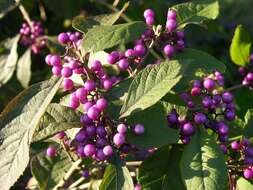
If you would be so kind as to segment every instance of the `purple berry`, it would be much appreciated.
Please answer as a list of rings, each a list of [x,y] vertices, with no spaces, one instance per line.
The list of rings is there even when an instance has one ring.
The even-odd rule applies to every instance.
[[[100,110],[94,106],[93,106],[89,108],[87,112],[88,117],[92,119],[93,120],[97,120],[99,118],[100,114]]]
[[[117,61],[119,56],[118,52],[114,51],[116,52],[112,52],[112,53],[108,55],[106,59],[109,64],[115,64]]]
[[[191,95],[194,96],[199,96],[201,93],[201,88],[197,87],[193,87],[191,90]]]
[[[81,143],[86,141],[87,139],[87,135],[85,131],[83,130],[81,130],[76,134],[75,139],[76,141]]]
[[[107,107],[107,103],[108,104],[106,99],[105,98],[101,98],[99,99],[98,99],[96,103],[96,107],[101,111],[102,111]]]
[[[96,147],[101,148],[102,148],[107,144],[107,140],[104,138],[98,138],[96,141]]]
[[[89,109],[90,108],[95,105],[91,102],[89,101],[88,101],[84,103],[83,108],[85,112],[86,110],[86,113]]]
[[[212,99],[208,96],[207,96],[203,98],[202,103],[203,107],[206,108],[210,108],[212,105]]]
[[[218,131],[219,135],[224,136],[228,135],[229,128],[228,127],[225,123],[221,122],[219,122],[218,125]]]
[[[231,144],[231,146],[232,150],[236,151],[240,150],[241,147],[239,142],[237,141],[233,141]]]
[[[79,66],[79,62],[75,60],[71,60],[68,64],[69,68],[73,70],[78,68]]]
[[[135,52],[133,49],[127,49],[125,52],[125,57],[130,58],[130,57],[134,57],[136,53]]]
[[[108,145],[103,148],[103,153],[107,156],[111,156],[113,154],[113,150],[112,146]]]
[[[63,131],[58,132],[55,136],[55,137],[59,139],[63,139],[66,135],[67,134]]]
[[[50,61],[51,65],[56,66],[63,66],[61,64],[61,60],[60,56],[56,55],[52,55],[52,58],[51,56]]]
[[[241,143],[242,143],[243,146],[247,147],[251,144],[250,143],[249,139],[245,138],[244,138]]]
[[[48,157],[55,157],[56,155],[56,148],[53,146],[51,146],[47,148],[46,153]]]
[[[85,170],[82,172],[82,176],[85,178],[89,178],[90,176],[89,170]]]
[[[105,90],[107,90],[111,89],[111,88],[113,84],[111,80],[107,79],[103,81],[103,86]]]
[[[68,78],[69,76],[70,78],[73,72],[71,71],[73,70],[68,67],[64,67],[63,69],[62,67],[61,74],[62,76]]]
[[[213,79],[208,78],[203,81],[203,85],[205,89],[210,91],[211,89],[212,91],[215,86],[215,83]]]
[[[69,36],[65,33],[61,33],[58,35],[58,39],[59,43],[66,44],[68,41],[69,43]]]
[[[52,55],[50,54],[48,54],[45,58],[45,60],[46,64],[51,65],[51,59]]]
[[[113,141],[116,146],[120,146],[124,144],[125,142],[125,136],[123,134],[117,133],[116,133],[113,138]]]
[[[61,76],[61,72],[62,68],[61,66],[54,66],[53,65],[52,70],[53,75],[57,76]]]
[[[79,101],[76,101],[71,99],[69,103],[69,107],[75,110],[76,109],[78,108],[80,104]]]
[[[102,66],[102,63],[100,61],[96,60],[91,63],[91,67],[93,71],[97,71],[101,70]]]
[[[194,117],[194,120],[196,124],[204,124],[207,120],[207,118],[205,114],[201,113],[197,113]]]
[[[220,146],[219,144],[221,151],[225,154],[229,153],[228,152],[228,150],[226,146],[222,144]]]
[[[80,117],[80,121],[82,125],[88,125],[92,123],[92,120],[87,116],[89,115],[85,114]]]
[[[168,10],[167,17],[167,19],[172,19],[176,20],[177,14],[178,13],[174,10]]]
[[[246,75],[246,79],[248,82],[252,82],[253,80],[253,73],[251,72]]]
[[[233,100],[233,95],[229,92],[225,92],[222,94],[222,98],[223,102],[227,103],[231,103]]]
[[[172,111],[169,115],[168,113],[167,119],[168,123],[172,124],[173,125],[178,123],[178,113],[177,115],[176,111]]]
[[[248,147],[246,150],[246,155],[250,157],[253,157],[253,148],[252,147]]]
[[[104,154],[103,149],[98,149],[95,156],[96,160],[100,161],[104,161],[106,159],[106,155]]]
[[[189,144],[190,142],[190,138],[191,140],[190,136],[181,136],[181,138],[180,138],[183,144]]]
[[[248,168],[244,170],[243,174],[245,178],[249,180],[253,178],[253,171],[250,169]]]
[[[152,26],[154,23],[155,22],[154,17],[150,16],[149,16],[145,18],[145,21],[147,25]]]
[[[77,89],[75,93],[77,98],[81,101],[79,102],[86,102],[87,98],[87,92],[85,88],[81,88]]]
[[[105,128],[102,126],[98,126],[96,130],[97,135],[100,137],[105,137],[107,133],[106,132]]]
[[[124,58],[125,59],[121,59],[118,63],[118,66],[120,70],[124,70],[123,71],[128,69],[129,65],[129,64],[128,60]]]
[[[78,156],[83,157],[85,157],[84,151],[84,147],[81,145],[80,144],[77,148],[76,152]]]
[[[169,57],[171,57],[174,53],[175,51],[173,46],[169,44],[165,45],[165,46],[163,50],[164,54],[168,56]]]
[[[96,135],[96,127],[94,125],[90,125],[86,127],[86,132],[88,136],[92,136]]]
[[[144,18],[149,17],[149,16],[154,17],[155,15],[154,11],[151,9],[146,9],[144,12]]]
[[[127,131],[127,126],[124,124],[119,124],[117,127],[117,129],[118,133],[123,134],[125,134]]]
[[[144,126],[141,124],[137,124],[133,127],[135,128],[133,129],[135,134],[138,135],[140,135],[144,134],[145,130]]]
[[[141,185],[140,184],[136,184],[134,187],[134,190],[141,190]]]
[[[229,110],[225,112],[225,116],[226,120],[231,121],[235,119],[235,112],[230,110]]]
[[[244,159],[244,163],[249,165],[253,165],[253,159],[249,157],[246,156]]]
[[[167,31],[172,32],[176,29],[177,25],[177,22],[173,19],[168,19],[166,23],[166,27]]]
[[[88,92],[92,91],[96,89],[96,85],[94,81],[92,80],[87,80],[84,85],[84,87]]]
[[[136,45],[135,45],[134,49],[136,53],[136,55],[140,56],[144,56],[146,52],[146,49],[144,45],[142,44],[138,44]]]
[[[96,151],[95,146],[91,144],[88,144],[84,146],[84,152],[86,156],[90,157],[94,155]]]
[[[62,83],[63,87],[65,91],[70,90],[72,90],[74,86],[74,84],[72,80],[67,78],[65,78]]]
[[[184,136],[189,136],[193,135],[195,131],[194,127],[191,123],[187,122],[189,123],[185,123],[185,124],[181,126],[181,134]]]

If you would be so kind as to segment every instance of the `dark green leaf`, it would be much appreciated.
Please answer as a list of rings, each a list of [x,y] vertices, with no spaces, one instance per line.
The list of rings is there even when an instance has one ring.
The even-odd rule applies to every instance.
[[[245,120],[244,127],[244,135],[248,137],[252,137],[253,135],[253,109],[249,109],[246,114],[244,120]]]
[[[119,164],[115,165],[111,164],[109,164],[106,169],[103,179],[100,185],[99,190],[133,190],[134,188],[132,179],[130,173],[126,167]]]
[[[57,184],[61,180],[62,180],[67,171],[69,170],[72,164],[64,150],[58,150],[57,155],[56,157],[51,158],[47,156],[45,152],[38,154],[31,159],[31,170],[32,174],[36,179],[39,185],[41,190],[46,190],[53,189]]]
[[[165,146],[157,150],[142,163],[139,169],[138,176],[138,180],[141,185],[143,190],[153,190],[157,189],[172,190],[181,189],[179,190],[184,190],[185,188],[181,180],[180,167],[179,163],[180,159],[182,153],[179,146],[175,146],[171,149],[169,146]]]
[[[12,10],[17,6],[17,3],[18,2],[20,1],[18,0],[17,2],[15,0],[1,0],[0,3],[0,19],[7,13]]]
[[[235,32],[230,48],[230,56],[233,62],[238,65],[241,66],[245,67],[246,66],[249,64],[249,60],[251,44],[252,43],[249,35],[247,31],[240,25],[236,28]]]
[[[184,28],[186,25],[191,24],[202,24],[203,22],[204,21],[210,19],[215,19],[218,17],[219,13],[219,4],[217,0],[196,0],[176,5],[171,8],[175,9],[177,11],[177,15],[178,27],[180,28]]]
[[[112,25],[119,19],[121,15],[126,9],[129,5],[129,2],[127,2],[123,7],[121,11],[114,13],[108,14],[104,14],[91,17],[79,16],[73,19],[72,23],[72,27],[81,32],[84,33],[88,32],[91,29],[97,26],[102,25]]]
[[[227,170],[224,157],[219,147],[216,143],[214,139],[210,136],[207,133],[203,128],[198,128],[189,145],[187,145],[183,153],[181,163],[181,171],[182,177],[188,190],[194,190],[198,189],[205,190],[221,190],[225,189],[226,182],[227,178]]]
[[[164,145],[169,144],[177,143],[179,139],[179,135],[178,130],[175,130],[168,127],[168,124],[166,118],[167,114],[174,108],[181,114],[187,110],[183,107],[176,106],[172,104],[165,102],[159,102],[153,106],[141,112],[136,113],[129,116],[127,120],[127,123],[132,126],[138,123],[143,124],[145,128],[145,132],[142,136],[138,136],[134,135],[131,131],[127,136],[127,140],[133,144],[139,146],[137,147],[141,148],[160,147]]]
[[[110,48],[119,44],[124,44],[133,41],[141,36],[141,35],[146,29],[146,27],[145,23],[141,22],[130,22],[130,23],[114,25],[112,26],[98,26],[88,31],[82,44],[82,48],[84,52],[94,52]]]
[[[62,131],[73,128],[80,128],[80,121],[79,123],[80,117],[80,113],[69,108],[58,104],[53,103],[48,106],[47,110],[41,119],[37,127],[33,137],[33,141],[40,141],[51,137],[55,135],[57,132]]]
[[[11,39],[8,39],[4,44],[7,51],[6,52],[6,53],[1,55],[0,58],[0,74],[1,72],[0,79],[0,88],[3,84],[7,83],[12,76],[14,72],[16,65],[18,57],[17,48],[18,47],[19,35],[18,35]]]
[[[152,67],[147,67],[137,74],[130,86],[127,96],[121,110],[121,117],[125,117],[131,114],[131,113],[143,110],[153,105],[157,102],[173,88],[180,80],[182,76],[180,73],[181,67],[178,61],[166,61],[158,65],[150,66]]]
[[[20,82],[23,87],[25,88],[29,86],[29,84],[31,77],[31,50],[30,48],[26,50],[26,51],[18,61],[17,64],[17,78]]]
[[[35,84],[25,90],[9,103],[0,116],[0,157],[5,159],[0,159],[0,181],[6,182],[0,186],[2,190],[8,190],[14,183],[24,171],[29,161],[29,144],[31,143],[34,131],[46,109],[49,104],[57,91],[61,83],[61,78],[52,78],[51,80]]]

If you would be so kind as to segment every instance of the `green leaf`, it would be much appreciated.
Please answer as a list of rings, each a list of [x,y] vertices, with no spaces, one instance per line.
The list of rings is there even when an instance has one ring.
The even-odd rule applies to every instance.
[[[195,0],[193,1],[176,5],[171,8],[174,9],[177,11],[177,15],[178,27],[180,28],[184,28],[186,25],[191,24],[202,24],[203,22],[204,21],[210,19],[215,19],[218,17],[219,13],[219,4],[217,0]]]
[[[179,91],[184,90],[184,88],[189,86],[189,81],[205,76],[207,74],[209,74],[214,71],[217,70],[221,72],[225,72],[226,68],[224,64],[220,61],[214,57],[209,54],[199,50],[194,49],[186,48],[183,52],[176,55],[175,58],[181,60],[181,59],[185,60],[189,60],[182,63],[183,72],[184,72],[183,78],[179,83],[177,86],[177,91],[179,88]]]
[[[122,166],[119,164],[116,165],[110,164],[106,167],[106,170],[104,174],[103,179],[100,185],[99,190],[130,190],[134,189],[134,187],[132,179],[130,173],[127,168],[128,167]]]
[[[179,140],[179,134],[178,130],[175,130],[168,127],[168,124],[166,118],[167,114],[174,108],[175,109],[180,113],[181,113],[187,110],[183,107],[176,106],[172,104],[165,102],[159,102],[153,106],[143,111],[132,114],[127,118],[127,123],[131,126],[132,126],[138,123],[143,124],[145,128],[145,132],[142,136],[137,136],[130,132],[127,135],[127,140],[133,144],[140,148],[160,147],[167,144],[176,144]]]
[[[184,190],[185,188],[181,179],[180,168],[180,164],[179,162],[181,157],[182,151],[181,151],[179,146],[173,146],[171,149],[169,146],[165,146],[157,150],[142,163],[139,169],[138,176],[137,176],[139,183],[140,183],[143,190],[163,189],[170,190],[175,190],[177,189]]]
[[[252,42],[250,37],[247,31],[240,25],[236,28],[235,32],[230,48],[230,56],[233,62],[237,65],[245,67],[246,66],[249,64],[249,60],[251,45]]]
[[[46,81],[33,85],[19,94],[18,96],[9,103],[0,116],[0,157],[5,159],[0,159],[0,181],[6,182],[0,186],[2,190],[8,190],[14,183],[24,171],[29,161],[29,144],[31,143],[34,131],[46,109],[49,104],[57,91],[61,83],[61,78],[53,78],[50,80]]]
[[[72,27],[81,32],[84,33],[88,32],[91,29],[100,25],[106,25],[110,26],[114,24],[120,17],[121,15],[126,9],[129,5],[129,2],[128,2],[126,3],[125,3],[121,11],[115,12],[117,13],[105,14],[99,15],[91,17],[79,16],[75,17],[72,22]]]
[[[113,86],[113,87],[106,95],[106,97],[108,101],[108,105],[106,110],[112,118],[116,119],[119,118],[119,115],[121,107],[122,106],[127,95],[128,90],[130,85],[132,81],[132,79],[130,78],[128,79],[127,79],[118,83],[117,85]]]
[[[214,139],[210,136],[207,133],[203,128],[198,128],[189,145],[187,145],[183,153],[181,163],[181,171],[182,177],[188,190],[194,190],[198,189],[205,190],[220,190],[225,189],[227,178],[227,170],[224,157],[219,147],[216,143]]]
[[[17,78],[20,82],[23,87],[25,88],[29,86],[29,84],[31,77],[31,50],[30,48],[26,50],[26,51],[18,61],[17,64]]]
[[[130,23],[114,25],[112,26],[98,26],[88,31],[82,44],[82,48],[84,52],[94,52],[110,48],[115,46],[119,44],[124,44],[133,41],[141,36],[142,33],[146,30],[146,26],[145,23],[141,22],[130,22]]]
[[[153,105],[161,99],[165,95],[178,83],[182,76],[180,73],[181,67],[178,61],[166,61],[158,65],[150,66],[152,67],[147,67],[137,74],[130,86],[127,97],[122,108],[120,113],[121,117],[125,117],[131,114],[131,113],[143,110]]]
[[[0,19],[7,13],[10,11],[12,11],[17,5],[19,1],[17,2],[14,0],[4,0],[0,1]]]
[[[244,135],[248,137],[252,137],[253,135],[253,128],[252,130],[253,126],[253,109],[249,109],[245,115],[244,121],[245,119],[244,128]]]
[[[45,113],[42,118],[41,118],[39,123],[33,136],[33,142],[37,141],[41,141],[45,139],[49,138],[55,135],[57,132],[62,131],[73,128],[79,128],[81,127],[80,122],[80,118],[81,114],[80,113],[69,108],[55,103],[49,105]]]
[[[253,189],[253,185],[247,180],[241,177],[241,179],[240,177],[237,181],[237,185],[235,186],[237,186],[237,190],[252,190]]]
[[[7,83],[12,76],[14,72],[16,65],[18,57],[17,49],[20,36],[18,35],[11,39],[8,39],[4,44],[7,51],[6,54],[1,55],[0,58],[0,74],[1,72],[0,79],[0,88],[3,84]]]
[[[36,179],[40,187],[40,190],[47,190],[52,189],[57,185],[60,180],[62,180],[67,171],[69,170],[72,164],[64,150],[60,149],[62,150],[58,150],[57,155],[56,157],[51,158],[47,156],[45,152],[40,153],[35,156],[31,159],[31,170],[32,174]]]

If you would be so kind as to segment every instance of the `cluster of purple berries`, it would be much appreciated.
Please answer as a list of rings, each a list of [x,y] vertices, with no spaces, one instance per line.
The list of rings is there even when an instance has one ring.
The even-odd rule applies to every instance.
[[[23,45],[27,46],[31,46],[31,48],[34,54],[38,54],[41,50],[42,49],[46,46],[47,42],[47,41],[44,37],[45,32],[43,27],[42,26],[41,22],[32,21],[30,26],[28,23],[23,23],[21,28],[20,30],[21,38],[20,43]]]
[[[250,64],[248,68],[243,67],[239,67],[239,72],[244,78],[242,82],[243,85],[248,86],[252,91],[253,89],[253,66],[252,68],[253,60],[253,54],[251,54],[250,59]]]
[[[206,128],[212,130],[218,134],[218,138],[220,142],[224,143],[228,141],[228,136],[229,128],[227,122],[235,120],[235,107],[233,103],[233,96],[230,92],[224,91],[222,89],[224,83],[224,79],[220,72],[217,71],[202,80],[197,80],[193,81],[193,85],[190,92],[186,92],[181,94],[181,98],[185,101],[189,110],[189,114],[185,117],[180,117],[176,110],[172,110],[172,112],[168,114],[167,119],[170,128],[180,129],[181,140],[184,144],[188,144],[192,135],[193,135],[195,131],[195,127],[202,125]]]
[[[235,167],[229,168],[229,172],[233,174],[240,175],[242,175],[243,173],[244,178],[249,180],[253,179],[253,147],[250,146],[250,141],[246,138],[244,138],[240,141],[233,141],[230,143],[230,147],[228,147],[225,145],[220,145],[220,147],[224,154],[228,155],[228,164]],[[239,169],[238,167],[239,165]]]

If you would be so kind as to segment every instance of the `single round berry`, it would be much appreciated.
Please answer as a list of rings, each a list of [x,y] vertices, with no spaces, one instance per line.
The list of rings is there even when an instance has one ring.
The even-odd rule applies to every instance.
[[[168,19],[166,23],[166,27],[167,31],[172,32],[176,29],[177,25],[177,24],[176,20],[172,19]]]
[[[153,10],[152,9],[148,9],[144,11],[144,16],[145,18],[150,16],[153,17],[155,16],[155,14]]]
[[[240,150],[241,147],[239,142],[237,141],[233,141],[232,143],[231,141],[231,146],[232,150],[236,151]]]
[[[100,110],[94,106],[93,106],[89,108],[87,112],[88,117],[92,119],[93,120],[97,120],[99,118],[100,114]]]
[[[199,96],[201,93],[201,88],[197,87],[193,87],[191,90],[191,95],[194,96]]]
[[[202,103],[203,107],[206,108],[210,108],[212,105],[212,99],[208,96],[207,96],[203,98]]]
[[[62,68],[61,66],[54,66],[53,65],[52,70],[53,75],[57,76],[61,76],[61,72]]]
[[[97,100],[96,104],[96,108],[97,108],[101,111],[102,111],[107,107],[107,103],[108,104],[106,99],[105,98],[101,98]]]
[[[81,130],[76,134],[75,139],[76,141],[81,143],[86,141],[88,137],[87,136],[86,132],[83,130]]]
[[[244,163],[249,165],[253,165],[253,159],[250,157],[246,157],[248,156],[244,157],[244,162],[243,160]]]
[[[149,16],[145,18],[145,21],[147,25],[152,26],[154,23],[155,22],[154,17],[150,16]]]
[[[163,50],[164,54],[168,56],[169,57],[171,57],[174,53],[175,51],[173,46],[169,44],[165,45],[165,46]]]
[[[63,131],[58,132],[55,136],[55,137],[59,139],[63,139],[66,135],[67,134]]]
[[[73,70],[68,67],[64,67],[63,69],[62,67],[61,74],[62,76],[68,78],[69,76],[70,78],[73,72],[71,71]]]
[[[235,112],[230,110],[229,110],[225,112],[225,116],[226,120],[231,121],[235,119]]]
[[[53,146],[51,146],[47,148],[46,153],[48,157],[55,157],[56,155],[56,148]]]
[[[119,124],[117,127],[117,129],[118,133],[123,134],[125,134],[127,131],[127,126],[124,124]]]
[[[52,55],[52,58],[51,56],[50,61],[51,65],[56,66],[61,66],[61,60],[60,56],[56,55]]]
[[[128,69],[129,65],[129,63],[127,59],[122,59],[118,62],[118,66],[120,70],[124,70],[123,71]]]
[[[246,155],[250,157],[253,157],[253,148],[252,147],[248,147],[246,150]]]
[[[84,85],[84,87],[88,92],[92,91],[96,89],[96,85],[94,81],[92,80],[87,80]]]
[[[113,138],[113,141],[116,146],[120,146],[124,144],[125,142],[125,136],[123,134],[117,133],[116,133]]]
[[[141,190],[141,185],[140,184],[136,184],[134,187],[134,190]]]
[[[205,114],[201,113],[197,113],[196,115],[195,113],[194,120],[196,124],[204,124],[207,120],[207,118]]]
[[[103,148],[103,153],[107,156],[111,156],[113,154],[113,150],[112,146],[108,145]]]
[[[96,151],[95,146],[92,144],[88,144],[84,146],[84,151],[85,155],[90,157],[94,155]]]
[[[78,156],[83,157],[85,157],[84,150],[84,146],[83,145],[79,145],[77,148],[76,152]]]
[[[233,95],[229,92],[225,92],[222,94],[222,98],[223,102],[227,103],[231,103],[233,100]]]
[[[78,101],[71,99],[70,98],[69,107],[73,109],[77,109],[78,108],[80,104],[79,101]]]
[[[218,125],[218,131],[219,135],[225,136],[228,135],[229,128],[228,127],[225,123],[221,122],[219,122]]]
[[[190,136],[181,136],[181,138],[180,138],[183,144],[189,144],[190,142],[190,138],[191,140]]]
[[[130,57],[134,57],[136,54],[136,52],[132,49],[127,49],[125,52],[125,57],[130,58]]]
[[[176,20],[177,14],[178,13],[174,10],[168,10],[167,17],[167,19],[172,19]]]
[[[115,64],[117,61],[118,57],[118,53],[115,52],[115,53],[108,54],[107,58],[106,59],[109,64]]]
[[[86,102],[87,98],[87,94],[88,94],[85,88],[80,88],[78,89],[77,89],[75,93],[77,98],[81,101],[79,102]]]
[[[83,125],[88,125],[92,123],[92,121],[88,116],[87,114],[83,114],[80,118],[80,123]]]
[[[89,178],[90,176],[89,170],[85,170],[82,172],[82,176],[85,178]]]
[[[101,70],[102,66],[102,63],[98,60],[96,60],[92,62],[91,65],[92,70],[97,71]]]
[[[194,126],[190,123],[189,122],[184,124],[181,126],[181,134],[184,136],[189,136],[193,135],[195,131]]]
[[[107,79],[103,81],[103,88],[106,90],[112,89],[111,88],[113,84],[111,80],[109,79]]]
[[[203,81],[203,85],[206,90],[210,90],[209,91],[214,89],[215,85],[215,83],[213,79],[208,78]]]
[[[142,44],[138,44],[136,45],[135,45],[134,49],[136,53],[136,55],[140,56],[144,56],[146,52],[146,49],[144,45]]]
[[[71,79],[65,78],[62,83],[64,90],[68,91],[66,90],[72,90],[74,86],[74,84],[72,80]]]
[[[68,64],[69,68],[73,70],[78,68],[79,66],[79,62],[76,60],[71,60]]]
[[[105,137],[107,133],[104,127],[103,126],[99,126],[96,128],[96,132],[99,137]]]
[[[228,152],[228,150],[226,146],[222,144],[220,146],[219,144],[221,151],[225,154],[229,153]]]
[[[167,119],[168,123],[172,124],[173,125],[178,123],[178,113],[177,115],[176,111],[172,111],[169,115],[168,113]]]
[[[96,135],[96,127],[94,125],[90,125],[86,127],[86,131],[87,135],[91,137],[92,136]]]
[[[93,105],[94,107],[94,103],[93,103],[89,101],[88,101],[84,103],[83,107],[84,111],[86,111],[87,112]]]
[[[45,60],[46,64],[51,65],[51,59],[52,55],[50,54],[48,54],[45,58]]]
[[[244,170],[243,174],[245,178],[249,180],[253,178],[253,171],[250,169],[248,168]]]
[[[98,149],[95,156],[96,160],[100,161],[104,161],[106,159],[106,155],[104,154],[103,149]]]
[[[69,43],[69,36],[65,33],[61,33],[58,35],[58,39],[59,43],[66,44],[68,41]]]
[[[135,134],[138,135],[140,135],[144,134],[145,130],[144,126],[141,124],[137,124],[133,127],[135,128],[133,129]]]

